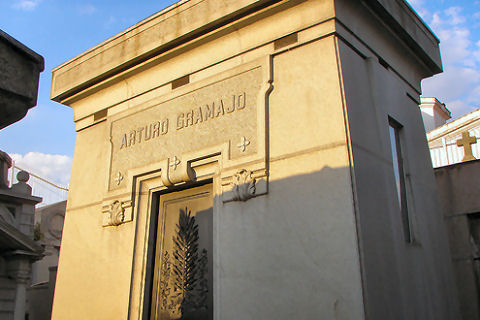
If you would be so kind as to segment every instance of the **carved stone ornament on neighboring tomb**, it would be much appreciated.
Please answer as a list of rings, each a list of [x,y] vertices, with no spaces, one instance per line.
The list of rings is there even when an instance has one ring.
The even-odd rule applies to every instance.
[[[62,236],[62,232],[64,220],[64,213],[62,212],[56,212],[56,213],[49,215],[47,219],[47,224],[46,222],[48,233],[55,239],[60,240]]]
[[[252,177],[252,172],[244,169],[242,169],[235,174],[233,178],[233,183],[234,185],[232,190],[233,192],[233,201],[246,201],[256,196],[256,179]]]

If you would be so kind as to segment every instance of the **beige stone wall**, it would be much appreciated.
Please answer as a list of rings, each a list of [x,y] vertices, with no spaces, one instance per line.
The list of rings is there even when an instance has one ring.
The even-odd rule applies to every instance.
[[[104,122],[78,132],[72,168],[71,184],[64,225],[55,292],[52,319],[87,319],[91,318],[118,319],[126,318],[130,285],[133,245],[134,241],[135,224],[131,223],[112,228],[102,228],[101,203],[105,189],[105,165],[107,161],[107,153],[101,142],[106,139],[106,127]]]
[[[425,76],[425,69],[415,64],[415,58],[410,48],[399,46],[398,39],[388,36],[375,19],[366,19],[359,23],[346,24],[359,36],[367,31],[365,45],[357,45],[354,51],[348,41],[339,41],[339,48],[348,125],[352,149],[353,172],[355,188],[356,210],[367,312],[372,319],[456,319],[458,315],[458,304],[454,286],[444,223],[438,216],[440,207],[436,197],[436,188],[419,107],[419,80]],[[401,145],[405,175],[405,186],[411,241],[405,238],[401,211],[396,196],[389,131],[389,117],[402,125],[401,134]],[[363,10],[362,6],[346,1],[339,1],[339,16],[352,19],[354,15]]]
[[[348,319],[361,319],[363,315],[362,298],[349,169],[341,96],[338,87],[332,79],[338,79],[338,73],[333,36],[278,55],[274,57],[274,89],[270,96],[269,112],[270,170],[269,194],[243,203],[231,203],[220,211],[219,248],[221,259],[219,318],[234,319],[241,313],[245,319],[263,318],[269,319],[310,318],[320,316],[326,319],[341,317]],[[320,51],[323,59],[317,59]]]
[[[416,96],[410,87],[396,75],[379,64],[377,59],[364,59],[342,43],[340,48],[345,86],[349,128],[352,139],[352,149],[358,209],[357,214],[359,224],[360,244],[364,266],[364,279],[369,311],[373,318],[384,319],[410,319],[416,316],[427,319],[454,319],[457,311],[457,305],[451,271],[443,221],[438,217],[439,205],[435,198],[435,184],[419,110],[415,101],[407,95]],[[391,147],[389,135],[389,116],[403,125],[401,141],[405,172],[406,193],[411,241],[405,238],[401,211],[398,202],[392,163]]]
[[[420,283],[428,290],[438,290],[438,273],[424,283],[422,272],[403,284],[406,275],[416,261],[430,267],[432,261],[444,261],[431,256],[422,261],[419,250],[413,258],[399,248],[394,209],[388,145],[382,116],[390,112],[404,115],[414,137],[422,126],[419,112],[400,112],[405,105],[413,111],[413,102],[405,93],[418,98],[419,79],[435,70],[411,64],[425,58],[435,65],[436,55],[420,57],[401,42],[391,43],[392,30],[378,29],[380,24],[363,5],[357,12],[350,1],[308,1],[248,2],[206,2],[201,5],[221,6],[207,14],[187,1],[141,23],[54,70],[52,97],[72,107],[78,132],[59,265],[53,312],[53,319],[136,319],[144,317],[148,304],[148,284],[152,266],[155,202],[162,193],[183,186],[212,181],[215,195],[213,212],[214,264],[214,319],[364,319],[405,319],[412,315],[427,315],[443,298],[444,290],[431,297],[425,290],[408,298],[407,291]],[[245,109],[223,114],[221,118],[198,121],[180,130],[175,128],[177,116],[218,97],[235,89],[244,90],[247,101]],[[169,119],[169,131],[155,140],[124,144],[122,132],[128,140],[133,127],[157,116]],[[425,141],[412,145],[412,162],[422,159],[418,165],[420,198],[434,199],[427,186],[433,175],[421,175],[428,157]],[[256,190],[249,201],[236,201],[235,180],[239,169],[246,169],[256,180]],[[156,48],[150,48],[147,28],[178,21],[178,29],[167,28]],[[203,26],[194,30],[183,24],[182,17],[198,17],[191,22],[208,21],[219,27],[208,32]],[[375,48],[397,69],[385,77],[377,58]],[[387,215],[377,222],[369,213],[379,202]],[[402,313],[419,295],[433,303],[415,303],[411,313]],[[435,51],[435,38],[419,39],[424,48]],[[394,102],[388,108],[376,97],[377,93],[393,97]],[[121,220],[110,219],[114,208],[121,208]],[[189,83],[176,87],[175,80],[187,75]],[[435,240],[439,233],[435,230],[425,236]],[[248,147],[239,145],[241,136],[249,141]],[[371,192],[374,181],[381,192]],[[432,213],[431,203],[426,203],[428,214]],[[118,57],[120,48],[127,53]],[[418,199],[418,211],[424,210]],[[345,20],[334,20],[335,14]]]
[[[274,88],[269,99],[269,118],[270,170],[269,194],[243,203],[218,204],[216,220],[218,227],[216,238],[219,273],[216,286],[218,293],[216,315],[221,318],[233,318],[244,310],[249,310],[249,317],[277,318],[321,314],[332,318],[336,314],[342,314],[352,319],[358,319],[363,314],[359,268],[351,194],[350,175],[341,96],[338,86],[338,70],[333,36],[275,55],[272,62]],[[103,121],[78,132],[67,214],[65,223],[55,300],[54,319],[73,315],[87,319],[100,313],[109,318],[125,318],[128,310],[135,228],[144,228],[134,222],[114,227],[102,227],[101,214],[102,197],[105,191],[105,174],[108,156],[100,141],[107,139],[108,129]],[[273,303],[267,307],[255,302],[267,294]],[[332,291],[320,289],[325,285],[336,289]],[[90,304],[92,295],[97,298]],[[291,61],[298,61],[292,68]],[[147,214],[146,209],[138,214]],[[85,260],[89,267],[85,270]],[[321,51],[322,59],[317,58]]]

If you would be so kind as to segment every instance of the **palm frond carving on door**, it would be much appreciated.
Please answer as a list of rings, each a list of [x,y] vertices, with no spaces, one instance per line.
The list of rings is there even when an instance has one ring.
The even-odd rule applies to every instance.
[[[170,263],[170,257],[168,251],[164,251],[162,266],[160,283],[161,309],[167,312],[174,319],[183,318],[187,315],[191,315],[208,309],[207,299],[208,293],[208,253],[206,249],[203,249],[199,258],[199,238],[198,225],[195,218],[189,209],[180,209],[178,222],[176,225],[176,232],[172,239],[174,244],[172,260]]]

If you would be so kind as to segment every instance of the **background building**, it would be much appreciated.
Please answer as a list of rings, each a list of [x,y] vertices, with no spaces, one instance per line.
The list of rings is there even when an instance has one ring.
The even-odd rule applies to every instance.
[[[422,98],[421,110],[426,129],[431,129],[427,133],[428,141],[437,184],[437,188],[442,211],[446,224],[452,259],[453,268],[455,275],[462,317],[465,320],[480,320],[480,193],[480,159],[480,143],[477,143],[477,139],[480,135],[480,108],[445,124],[450,114],[446,106],[434,98]]]
[[[428,99],[435,99],[437,103],[435,108],[433,108],[433,117],[425,114],[424,98],[422,98],[422,103],[421,108],[427,134],[427,137],[431,155],[433,167],[440,167],[462,162],[467,154],[468,160],[480,159],[480,144],[476,142],[480,134],[480,108],[474,111],[464,115],[450,122],[446,123],[448,111],[443,104],[441,104],[434,98],[425,98]],[[428,119],[437,119],[434,127],[430,127],[430,130],[427,129]]]
[[[17,174],[17,182],[10,186],[8,179],[8,170],[12,165],[12,159],[5,153],[0,150],[0,319],[24,320],[26,313],[26,292],[31,280],[31,263],[43,257],[43,248],[34,241],[34,210],[37,203],[41,202],[41,198],[33,196],[31,188],[27,183],[29,176],[28,172],[22,171]],[[36,104],[39,75],[44,67],[43,58],[0,30],[0,129],[5,127],[23,118],[29,109]]]
[[[28,312],[30,320],[47,320],[51,318],[51,314],[53,298],[58,262],[66,205],[66,201],[63,201],[40,207],[35,210],[35,221],[37,241],[44,249],[44,257],[32,264],[32,284],[27,293],[28,299]]]

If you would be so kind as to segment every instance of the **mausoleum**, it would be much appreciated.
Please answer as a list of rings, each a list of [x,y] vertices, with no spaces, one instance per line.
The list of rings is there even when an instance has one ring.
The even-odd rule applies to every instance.
[[[227,0],[185,0],[174,4],[54,69],[51,98],[73,109],[77,135],[53,307],[52,319],[392,319],[458,319],[458,309],[444,224],[441,220],[419,103],[421,80],[442,71],[438,39],[404,0]]]

